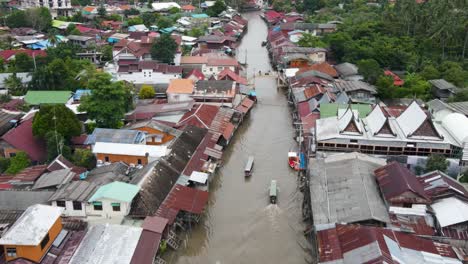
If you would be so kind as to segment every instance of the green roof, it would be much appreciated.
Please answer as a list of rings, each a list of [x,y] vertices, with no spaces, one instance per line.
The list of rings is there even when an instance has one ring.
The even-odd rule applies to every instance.
[[[348,106],[348,104],[342,104],[331,103],[327,104],[321,104],[320,107],[320,118],[324,118],[337,116],[338,112],[338,109],[346,109]],[[352,104],[351,106],[353,110],[357,110],[359,113],[359,117],[362,118],[366,117],[371,111],[372,110],[371,105],[367,104]]]
[[[65,25],[67,22],[58,20],[52,20],[52,27],[54,27],[58,28]]]
[[[31,105],[50,104],[65,104],[71,97],[71,91],[28,91],[25,97],[25,101],[29,104]]]
[[[89,200],[89,202],[92,202],[103,199],[108,199],[126,202],[130,203],[139,191],[140,188],[135,185],[116,181],[111,183],[104,185],[98,188],[98,190],[94,194]]]

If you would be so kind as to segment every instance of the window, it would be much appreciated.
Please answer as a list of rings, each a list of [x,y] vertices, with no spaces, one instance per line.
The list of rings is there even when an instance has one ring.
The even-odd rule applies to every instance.
[[[95,211],[101,211],[103,210],[102,203],[103,202],[93,202],[93,207]]]
[[[50,240],[49,234],[47,233],[45,237],[43,239],[40,244],[42,250],[43,249],[47,246],[47,245]]]
[[[6,248],[8,258],[9,257],[15,257],[17,256],[16,249],[17,248]]]
[[[73,201],[73,210],[77,210],[81,211],[82,209],[82,203],[78,201]]]
[[[113,211],[120,211],[120,203],[111,203]]]
[[[209,71],[212,72],[213,70],[213,68],[209,68]]]
[[[219,72],[220,71],[223,70],[223,67],[218,67]]]
[[[105,162],[109,162],[109,157],[107,156],[105,156]]]
[[[65,207],[65,201],[56,201],[57,206],[60,207]]]
[[[9,154],[10,158],[17,156],[16,155],[16,153],[12,152],[14,153],[11,153]]]
[[[354,139],[352,139],[351,138],[350,143],[358,143],[358,140]]]
[[[142,164],[142,160],[140,159],[138,159],[137,162],[138,165],[141,165]],[[154,138],[153,139],[154,141]]]

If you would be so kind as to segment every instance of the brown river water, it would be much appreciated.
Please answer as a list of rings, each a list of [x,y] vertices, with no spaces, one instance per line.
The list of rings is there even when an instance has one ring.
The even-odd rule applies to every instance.
[[[257,76],[254,81],[259,102],[237,131],[235,136],[223,156],[223,165],[218,171],[210,185],[210,200],[202,220],[185,235],[185,243],[176,251],[165,255],[164,259],[169,263],[185,264],[266,263],[304,263],[310,258],[309,247],[302,233],[305,227],[301,219],[302,194],[297,188],[297,174],[287,166],[287,152],[296,146],[291,116],[284,90],[277,90],[275,77]],[[239,61],[244,63],[246,49],[249,76],[251,80],[253,72],[267,72],[271,69],[266,48],[261,46],[262,41],[266,40],[267,32],[266,24],[259,16],[259,12],[243,14],[249,21],[248,30],[237,51]],[[278,205],[269,205],[268,188],[272,179],[277,179],[279,188]],[[243,170],[249,154],[256,158],[253,173],[250,179],[245,179]]]

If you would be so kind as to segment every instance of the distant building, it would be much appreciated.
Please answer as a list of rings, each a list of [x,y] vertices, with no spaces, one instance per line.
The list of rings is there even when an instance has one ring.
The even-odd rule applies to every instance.
[[[434,96],[435,97],[444,101],[455,94],[458,90],[456,86],[449,82],[443,79],[436,79],[434,80],[429,80],[429,82],[432,86],[431,90]]]
[[[108,163],[123,162],[129,165],[145,165],[150,162],[158,159],[163,156],[167,154],[167,146],[158,146],[139,144],[129,144],[113,143],[97,142],[93,148],[93,152],[96,156],[98,164]]]
[[[178,66],[171,65],[159,63],[156,61],[146,60],[148,61],[135,61],[119,60],[116,75],[117,80],[126,81],[130,83],[137,84],[159,84],[163,83],[167,84],[173,79],[178,79],[182,77],[182,68]]]
[[[67,0],[51,0],[47,1],[39,0],[21,0],[20,3],[21,7],[27,9],[27,8],[44,7],[49,9],[53,18],[55,18],[59,16],[68,16],[72,14],[72,9],[71,1]]]
[[[69,43],[73,43],[71,44],[77,45],[83,48],[87,48],[95,45],[96,43],[95,38],[87,36],[70,35],[66,37],[69,41]]]
[[[167,94],[168,102],[171,103],[190,101],[193,93],[194,91],[194,82],[190,79],[174,79],[170,81],[169,86],[166,92]]]

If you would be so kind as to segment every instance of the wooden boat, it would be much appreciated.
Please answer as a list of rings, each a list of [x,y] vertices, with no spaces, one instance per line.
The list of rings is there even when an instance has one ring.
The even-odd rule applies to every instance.
[[[244,172],[245,172],[245,176],[247,177],[252,175],[252,172],[254,164],[254,158],[253,156],[249,156],[248,160],[246,164]]]
[[[288,152],[288,163],[291,168],[297,171],[301,170],[305,170],[305,157],[304,153],[292,152]]]
[[[276,204],[277,198],[277,193],[278,191],[277,184],[276,180],[272,180],[270,184],[269,193],[270,199],[270,203],[272,204]]]

